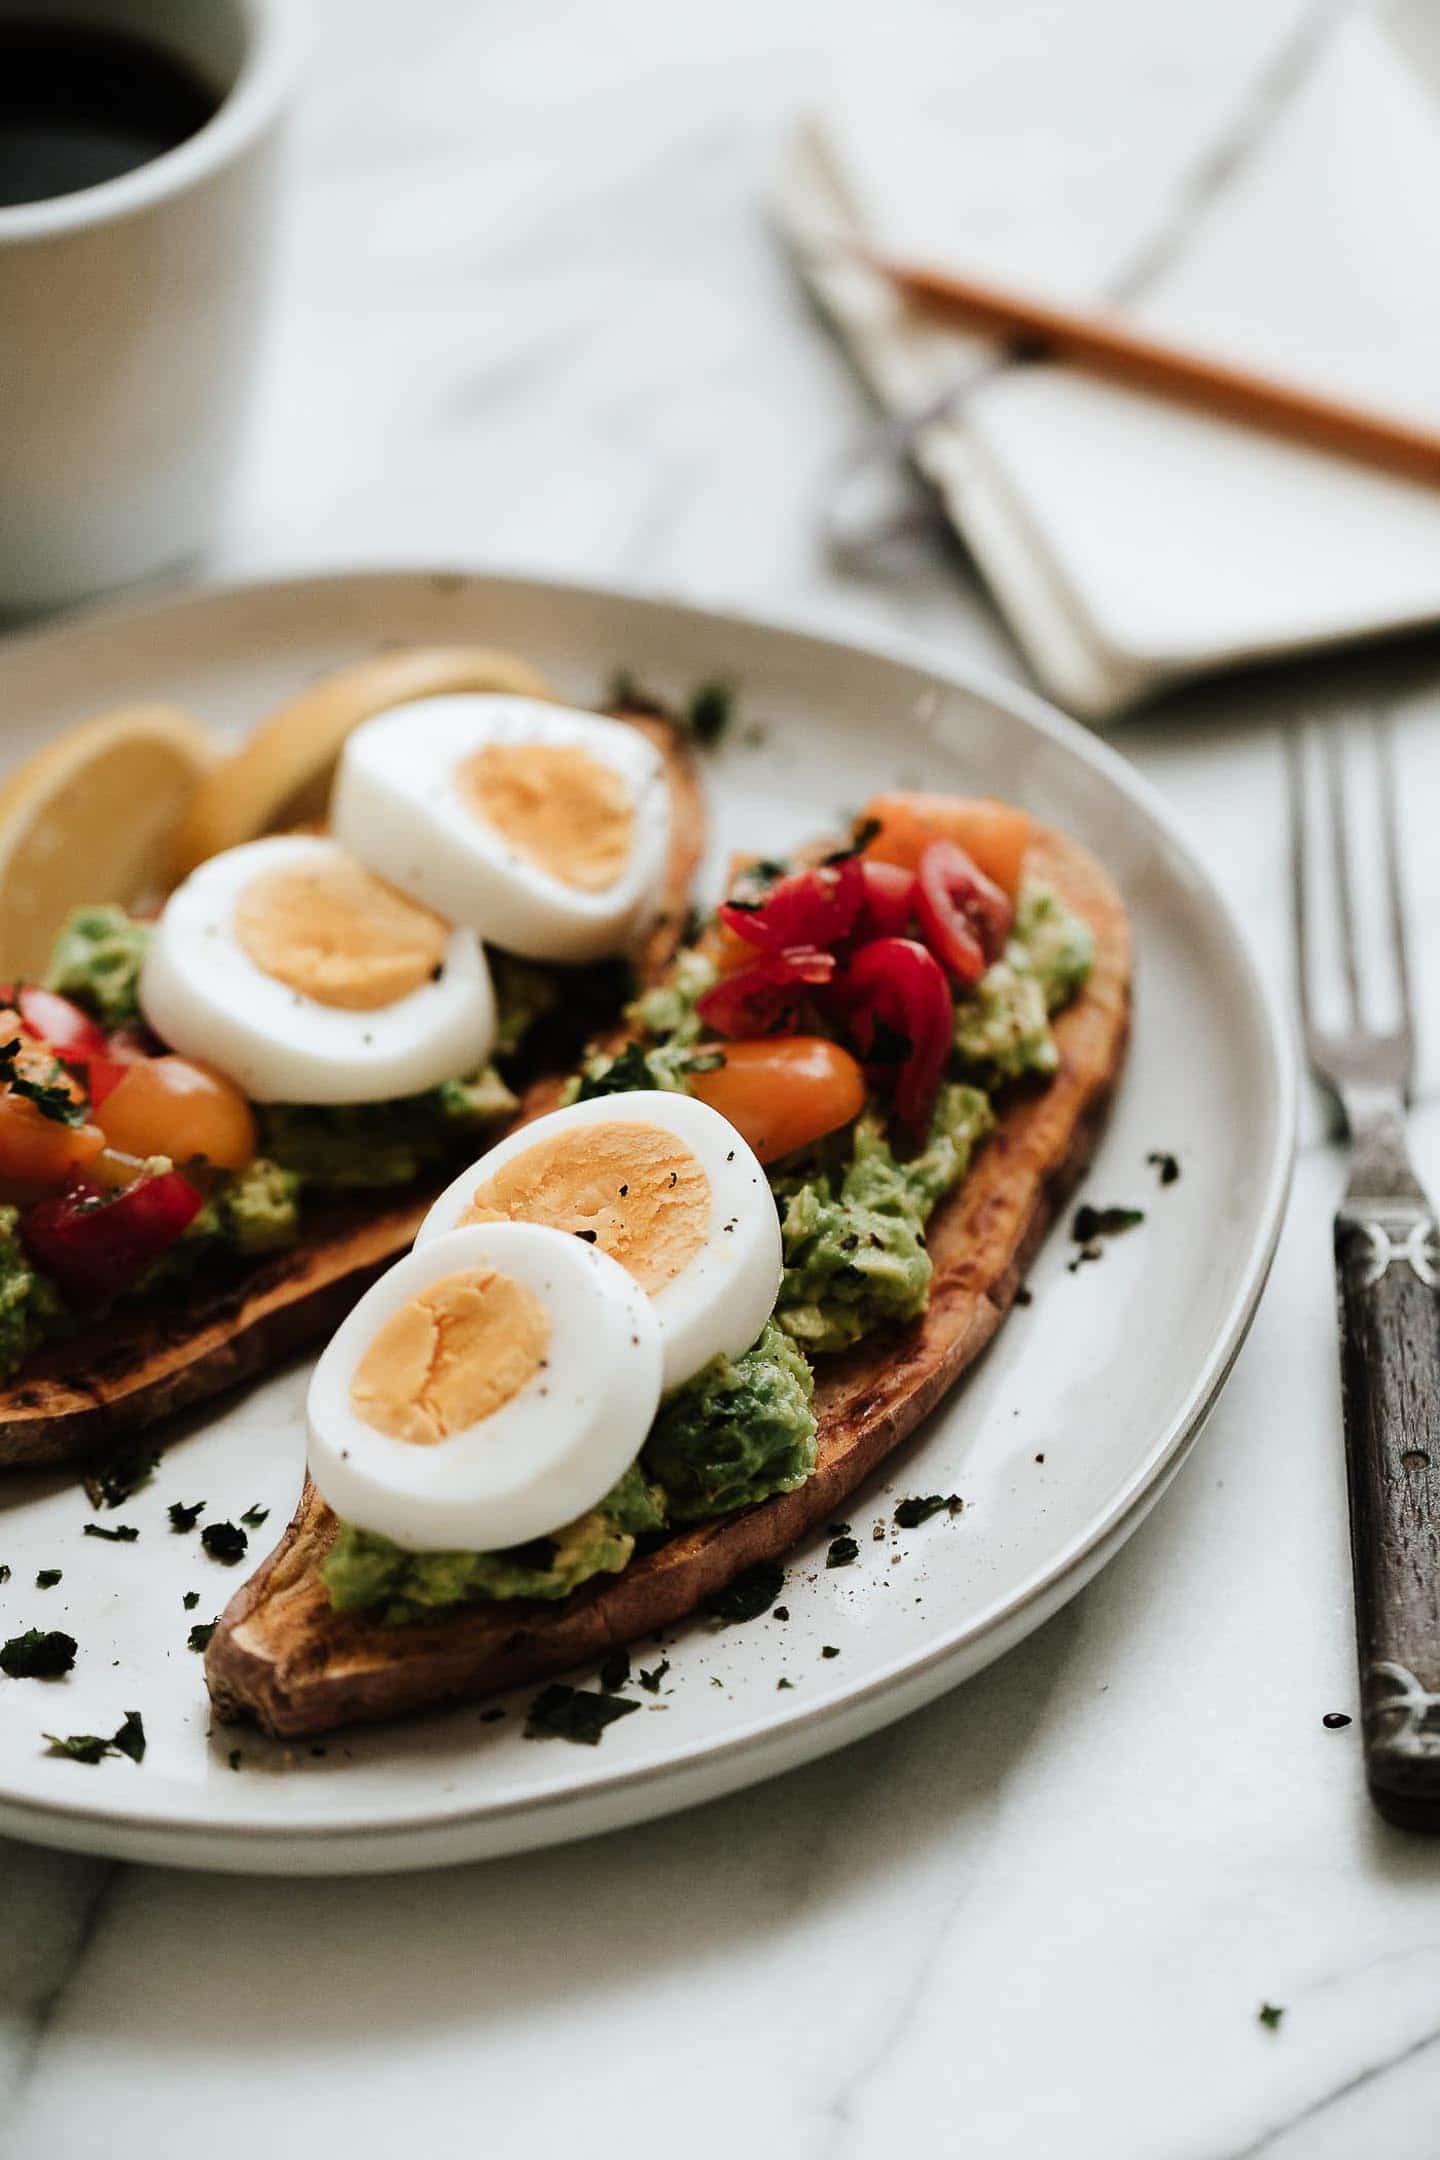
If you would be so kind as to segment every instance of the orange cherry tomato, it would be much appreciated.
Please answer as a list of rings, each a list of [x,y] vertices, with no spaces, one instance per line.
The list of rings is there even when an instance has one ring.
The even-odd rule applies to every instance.
[[[104,1136],[94,1125],[70,1126],[45,1116],[34,1103],[7,1090],[0,1094],[0,1183],[8,1195],[15,1197],[56,1189],[87,1168],[104,1148]]]
[[[965,851],[979,868],[1013,900],[1018,890],[1023,861],[1031,838],[1032,822],[1027,813],[994,799],[957,797],[915,792],[889,792],[871,799],[861,816],[878,821],[880,830],[864,851],[869,859],[917,869],[922,851],[937,838],[951,841]]]
[[[723,1046],[724,1066],[690,1075],[691,1092],[729,1119],[763,1163],[770,1163],[803,1148],[856,1118],[867,1095],[864,1075],[856,1059],[840,1046],[822,1037],[780,1036],[728,1042]]]
[[[216,1168],[233,1170],[245,1167],[256,1153],[256,1128],[251,1107],[241,1091],[216,1072],[173,1054],[134,1061],[93,1113],[111,1149],[135,1157],[165,1156],[180,1164],[201,1156]]]

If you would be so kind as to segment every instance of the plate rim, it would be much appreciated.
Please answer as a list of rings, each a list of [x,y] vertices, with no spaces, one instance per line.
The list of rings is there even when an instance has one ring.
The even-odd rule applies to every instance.
[[[943,688],[987,701],[1107,778],[1144,816],[1217,911],[1241,965],[1248,1005],[1264,1047],[1275,1132],[1256,1214],[1233,1296],[1181,1403],[1136,1469],[1085,1528],[1018,1585],[993,1599],[961,1629],[917,1655],[899,1655],[866,1680],[783,1716],[747,1719],[719,1738],[698,1738],[657,1760],[617,1768],[583,1784],[477,1806],[471,1799],[380,1819],[324,1812],[298,1821],[237,1820],[200,1802],[182,1809],[110,1807],[0,1788],[0,1828],[21,1836],[94,1829],[94,1843],[67,1834],[67,1843],[111,1852],[126,1835],[174,1840],[174,1865],[219,1866],[196,1851],[217,1841],[282,1862],[286,1848],[334,1847],[337,1873],[351,1847],[462,1837],[467,1825],[486,1828],[567,1811],[604,1816],[617,1800],[713,1768],[717,1795],[749,1781],[722,1775],[748,1753],[780,1756],[807,1739],[802,1759],[823,1754],[886,1721],[865,1714],[908,1687],[917,1705],[943,1691],[945,1669],[993,1639],[998,1657],[1074,1596],[1125,1543],[1186,1461],[1240,1353],[1267,1284],[1285,1217],[1295,1156],[1299,1072],[1293,1045],[1248,930],[1156,786],[1112,746],[1022,684],[914,633],[837,633],[821,621],[673,594],[662,588],[449,562],[399,561],[270,571],[262,575],[149,586],[124,600],[87,603],[0,637],[0,680],[13,661],[91,630],[123,630],[155,615],[174,616],[231,601],[257,602],[359,583],[464,584],[553,595],[559,601],[636,605],[714,627],[734,626],[924,673]],[[590,1821],[530,1845],[595,1833],[608,1825]],[[783,1759],[756,1765],[756,1782],[789,1766]],[[632,1821],[665,1812],[663,1804],[634,1811]],[[441,1857],[456,1862],[483,1856],[458,1850]],[[387,1855],[385,1865],[405,1865],[399,1853]],[[437,1865],[433,1854],[411,1864]]]

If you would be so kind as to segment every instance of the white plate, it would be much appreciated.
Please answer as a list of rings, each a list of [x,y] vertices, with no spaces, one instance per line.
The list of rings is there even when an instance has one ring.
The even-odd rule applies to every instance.
[[[111,1855],[259,1872],[346,1872],[449,1863],[557,1841],[680,1808],[781,1771],[879,1727],[971,1675],[1049,1617],[1119,1548],[1181,1464],[1235,1357],[1260,1295],[1281,1220],[1293,1138],[1290,1056],[1230,910],[1153,795],[1112,751],[1011,687],[741,619],[583,589],[475,576],[383,573],[275,583],[71,622],[0,649],[0,700],[15,752],[89,710],[150,696],[180,700],[212,721],[243,726],[316,673],[390,640],[498,642],[530,656],[577,700],[594,700],[620,664],[671,694],[719,672],[741,687],[741,717],[708,768],[717,848],[777,849],[849,812],[881,783],[973,788],[1012,798],[1091,843],[1120,878],[1138,937],[1138,1000],[1130,1066],[1087,1189],[1097,1202],[1140,1203],[1148,1221],[1073,1274],[1061,1227],[1034,1268],[1032,1306],[1013,1314],[977,1372],[851,1505],[859,1563],[831,1571],[821,1533],[790,1561],[782,1619],[691,1624],[636,1660],[670,1670],[596,1749],[522,1739],[524,1692],[492,1723],[472,1706],[306,1749],[210,1726],[198,1657],[185,1648],[188,1627],[215,1614],[239,1579],[167,1527],[166,1503],[205,1499],[209,1520],[268,1505],[254,1558],[286,1518],[301,1480],[303,1369],[293,1369],[174,1431],[156,1480],[104,1521],[135,1524],[135,1545],[84,1538],[92,1509],[71,1479],[28,1477],[0,1486],[0,1633],[64,1625],[82,1645],[74,1673],[62,1683],[0,1680],[0,1831]],[[147,1759],[81,1766],[44,1755],[41,1730],[109,1732],[132,1707],[144,1713]],[[893,1534],[896,1498],[935,1491],[962,1494],[965,1511]],[[1145,1157],[1154,1149],[1179,1155],[1182,1179],[1162,1191]],[[32,1587],[45,1566],[64,1570],[58,1587]]]

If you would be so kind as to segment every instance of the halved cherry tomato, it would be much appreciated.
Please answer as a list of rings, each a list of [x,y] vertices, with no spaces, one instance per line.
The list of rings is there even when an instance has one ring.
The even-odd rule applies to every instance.
[[[994,799],[957,797],[915,792],[891,792],[878,795],[865,807],[864,818],[877,821],[881,829],[865,848],[865,859],[917,869],[924,849],[937,839],[954,841],[1013,900],[1018,890],[1023,861],[1031,839],[1032,821],[1026,812]]]
[[[834,953],[798,947],[785,952],[765,955],[746,968],[721,977],[696,1003],[700,1019],[722,1036],[751,1036],[775,1032],[807,1002],[813,990],[831,982],[837,969]]]
[[[19,1232],[28,1251],[45,1272],[54,1278],[68,1297],[83,1302],[111,1298],[127,1288],[178,1239],[202,1205],[202,1196],[194,1185],[174,1170],[141,1179],[109,1197],[90,1191],[73,1191],[39,1203],[22,1214]]]
[[[789,1155],[854,1120],[863,1106],[866,1089],[862,1068],[847,1050],[823,1037],[787,1036],[728,1043],[723,1051],[724,1065],[689,1076],[690,1091],[728,1119],[765,1164]]]
[[[86,1169],[105,1145],[103,1134],[93,1124],[70,1125],[48,1117],[32,1102],[6,1089],[0,1093],[0,1188],[17,1197],[52,1191]]]
[[[925,943],[947,971],[963,985],[972,985],[1004,950],[1015,912],[1007,895],[977,867],[965,852],[949,840],[932,841],[922,854],[916,880],[916,911]]]
[[[913,1139],[926,1132],[950,1049],[954,1025],[954,1007],[947,979],[934,955],[917,940],[885,937],[873,941],[855,953],[837,987],[837,999],[846,1009],[851,1033],[863,1057],[873,1061],[877,1082],[893,1077],[893,1102],[897,1117]]]
[[[857,929],[867,937],[902,935],[908,927],[915,907],[916,877],[911,870],[889,862],[862,860],[861,867],[864,884],[863,902]]]
[[[255,1156],[257,1140],[254,1116],[246,1098],[229,1080],[197,1063],[169,1054],[119,1065],[119,1078],[102,1094],[92,1093],[93,1114],[111,1147],[139,1158],[162,1154],[180,1162],[201,1156],[216,1168],[235,1170],[245,1167]],[[100,1060],[90,1066],[92,1077]]]
[[[92,1111],[97,1110],[130,1071],[133,1061],[104,1055],[92,1057],[85,1061],[83,1069]]]
[[[722,922],[740,938],[768,953],[799,947],[829,949],[840,943],[853,929],[864,898],[864,877],[859,858],[849,854],[834,862],[822,863],[780,877],[754,906],[726,902],[719,911]]]
[[[17,1007],[25,1032],[47,1043],[57,1056],[72,1062],[83,1062],[106,1051],[106,1037],[98,1025],[80,1006],[60,995],[36,985],[21,984],[17,990],[9,984],[0,987],[0,1006]]]

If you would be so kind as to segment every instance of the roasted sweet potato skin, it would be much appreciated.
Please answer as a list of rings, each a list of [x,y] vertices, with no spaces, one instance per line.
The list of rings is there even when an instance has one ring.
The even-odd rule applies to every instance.
[[[838,1507],[906,1437],[980,1353],[999,1325],[1055,1212],[1089,1158],[1123,1062],[1129,1016],[1130,937],[1122,900],[1105,871],[1086,851],[1058,834],[1042,830],[1033,841],[1029,866],[1091,923],[1097,960],[1086,989],[1055,1023],[1061,1069],[1045,1090],[1012,1101],[965,1182],[933,1216],[927,1241],[935,1266],[929,1311],[912,1326],[822,1363],[816,1391],[821,1449],[817,1471],[804,1487],[733,1517],[685,1531],[614,1578],[598,1578],[559,1606],[532,1604],[466,1608],[429,1622],[389,1628],[332,1612],[317,1568],[336,1533],[335,1519],[308,1481],[297,1512],[277,1549],[226,1608],[206,1656],[207,1682],[221,1718],[251,1718],[278,1736],[303,1736],[499,1690],[561,1671],[680,1620],[745,1567],[783,1554]]]
[[[92,1328],[44,1347],[0,1393],[0,1469],[41,1467],[102,1456],[108,1447],[174,1413],[256,1377],[331,1332],[365,1288],[408,1247],[446,1175],[430,1185],[395,1196],[362,1195],[308,1209],[305,1235],[293,1250],[270,1257],[224,1284],[197,1285],[181,1304],[123,1306]],[[651,715],[619,714],[651,737],[665,756],[671,801],[671,846],[660,910],[636,966],[643,979],[661,976],[682,933],[693,879],[704,847],[704,810],[692,753],[681,728]],[[522,1101],[521,1118],[546,1105],[560,1082],[541,1076]]]

